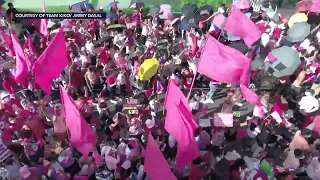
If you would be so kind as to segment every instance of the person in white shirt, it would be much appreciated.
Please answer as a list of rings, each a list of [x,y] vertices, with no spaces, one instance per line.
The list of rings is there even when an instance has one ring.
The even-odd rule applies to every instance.
[[[85,46],[86,50],[88,51],[90,55],[94,56],[96,54],[96,50],[93,43],[91,39],[89,40],[87,40]]]
[[[126,90],[126,81],[125,76],[123,71],[120,71],[120,72],[117,77],[117,84],[119,88],[120,92],[121,95],[125,96],[127,95]]]

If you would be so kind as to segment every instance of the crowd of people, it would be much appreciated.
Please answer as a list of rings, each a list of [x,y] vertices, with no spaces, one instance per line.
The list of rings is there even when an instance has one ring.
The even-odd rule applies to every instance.
[[[0,160],[1,166],[0,179],[25,180],[54,179],[58,180],[95,179],[152,179],[189,179],[193,180],[208,179],[253,180],[275,179],[279,180],[300,179],[320,180],[320,149],[319,134],[320,118],[317,114],[319,107],[319,48],[320,38],[319,23],[320,1],[310,2],[308,8],[301,10],[291,17],[279,13],[270,6],[253,11],[250,3],[241,1],[230,7],[222,4],[215,13],[211,10],[199,11],[193,4],[188,4],[191,15],[182,10],[182,17],[176,17],[172,12],[165,16],[161,10],[152,14],[143,14],[143,6],[137,6],[131,17],[118,9],[116,1],[109,11],[115,15],[105,20],[93,19],[55,21],[51,20],[30,20],[30,26],[24,26],[20,33],[14,25],[21,22],[8,16],[17,11],[10,2],[8,13],[2,13],[3,19],[1,28],[1,63],[2,90],[0,94],[0,127],[1,131]],[[249,43],[249,35],[230,33],[232,17],[238,10],[259,30],[258,38]],[[175,100],[172,94],[178,95],[180,90],[186,96],[187,104],[184,112],[181,103],[174,106],[186,117],[190,112],[192,120],[175,127],[171,120],[173,111],[168,108]],[[181,166],[182,145],[181,138],[190,134],[197,147],[193,154],[183,154],[185,159],[195,157]],[[298,56],[298,65],[287,65],[294,61],[290,56],[277,56],[274,50],[289,46]],[[68,61],[59,76],[48,83],[49,93],[43,84],[43,80],[58,70],[65,52]],[[150,167],[150,151],[152,145],[155,141],[161,157],[154,156],[154,167]],[[173,175],[153,174],[165,168],[160,159],[164,158]],[[247,65],[241,61],[240,56],[250,59],[250,69],[244,73],[239,69]],[[302,28],[293,36],[292,29],[302,23],[309,25],[307,33]],[[240,63],[225,60],[225,65],[218,64],[219,58],[229,59],[238,58]],[[260,98],[258,103],[248,96],[248,90]],[[54,49],[54,53],[50,55],[48,51],[65,44],[66,51]],[[49,59],[46,68],[38,68],[45,58]],[[241,74],[247,73],[251,83],[245,83]],[[245,114],[240,109],[253,107],[253,111]],[[233,25],[241,32],[243,27],[233,21]],[[62,34],[65,43],[58,44],[58,37]],[[83,12],[102,12],[94,9],[82,9]],[[29,70],[25,74],[22,61],[25,61]],[[89,136],[95,138],[93,145],[87,140]],[[211,113],[211,106],[221,107]],[[223,50],[226,46],[233,47],[229,52]],[[255,28],[245,30],[254,35]],[[72,119],[82,121],[79,126]],[[284,74],[284,69],[289,69],[291,73]],[[274,75],[277,69],[282,75]],[[211,59],[215,60],[210,63],[203,64]],[[296,36],[304,37],[294,41]],[[100,155],[103,161],[97,163]],[[194,122],[196,128],[190,130]],[[233,80],[241,76],[241,80]]]

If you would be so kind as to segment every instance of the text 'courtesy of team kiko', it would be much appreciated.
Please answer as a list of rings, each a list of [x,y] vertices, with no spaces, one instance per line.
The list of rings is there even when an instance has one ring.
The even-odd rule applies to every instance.
[[[105,19],[106,17],[106,13],[32,13],[18,12],[20,13],[15,13],[14,16],[15,18],[26,19]]]

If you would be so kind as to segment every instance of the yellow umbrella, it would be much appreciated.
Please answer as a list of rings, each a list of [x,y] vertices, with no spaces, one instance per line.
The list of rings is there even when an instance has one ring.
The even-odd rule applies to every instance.
[[[150,80],[157,72],[159,65],[159,61],[155,58],[151,58],[153,59],[148,59],[144,61],[140,67],[138,74],[139,79],[142,80]]]
[[[297,13],[292,16],[290,18],[288,22],[288,25],[290,29],[295,23],[303,22],[307,22],[308,18],[306,14],[304,13]]]

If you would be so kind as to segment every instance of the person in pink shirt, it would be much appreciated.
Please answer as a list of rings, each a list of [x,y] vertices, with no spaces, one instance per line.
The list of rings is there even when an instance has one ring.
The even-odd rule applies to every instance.
[[[104,65],[106,65],[110,62],[110,58],[108,53],[107,52],[107,48],[105,43],[104,46],[99,48],[98,51],[98,55],[99,55],[101,59],[101,63]]]
[[[309,145],[307,139],[311,134],[308,131],[308,129],[302,129],[300,132],[300,130],[296,132],[289,146],[289,149],[292,150],[299,149],[303,150],[307,150],[309,149]]]
[[[14,93],[18,92],[19,86],[15,80],[14,77],[9,75],[5,75],[3,78],[3,80],[2,85],[5,90],[9,93],[12,94],[16,94]]]
[[[53,122],[54,130],[55,135],[61,140],[64,140],[67,136],[67,129],[66,124],[64,120],[64,113],[63,109],[61,105],[56,105],[54,108],[55,114],[53,118]]]
[[[45,134],[45,129],[44,124],[43,124],[40,116],[36,114],[30,114],[30,116],[28,117],[26,117],[25,124],[28,125],[28,126],[32,131],[37,139],[41,139]]]
[[[125,13],[124,14],[122,10],[119,10],[118,13],[118,18],[119,16],[118,20],[118,24],[122,24],[125,25],[126,24],[125,21],[126,16],[127,17]]]

